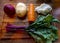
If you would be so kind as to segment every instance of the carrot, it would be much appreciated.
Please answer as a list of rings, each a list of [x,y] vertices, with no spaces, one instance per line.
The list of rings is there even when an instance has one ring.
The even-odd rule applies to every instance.
[[[28,22],[34,22],[36,17],[35,16],[34,6],[35,5],[31,3],[28,8],[28,15],[27,13],[28,18]]]

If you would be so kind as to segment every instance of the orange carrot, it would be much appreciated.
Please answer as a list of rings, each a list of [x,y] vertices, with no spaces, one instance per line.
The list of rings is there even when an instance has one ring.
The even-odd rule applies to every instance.
[[[34,5],[35,4],[30,4],[28,10],[28,15],[27,13],[28,19],[29,22],[34,22],[36,17],[35,16]]]

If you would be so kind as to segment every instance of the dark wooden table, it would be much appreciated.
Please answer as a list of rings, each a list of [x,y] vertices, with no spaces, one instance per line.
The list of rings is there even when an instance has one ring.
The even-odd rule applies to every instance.
[[[34,43],[33,39],[25,32],[20,32],[12,33],[8,33],[6,32],[6,28],[5,28],[8,22],[9,23],[17,25],[28,25],[28,23],[27,18],[23,20],[18,19],[17,17],[11,18],[10,18],[4,13],[3,9],[4,5],[9,3],[15,6],[18,2],[22,2],[26,4],[28,8],[29,3],[34,3],[35,7],[41,4],[42,3],[36,0],[0,0],[0,39],[3,39],[1,40],[0,41],[2,43]],[[56,9],[60,7],[60,0],[53,0],[53,2],[52,3],[48,3],[52,5],[53,9]],[[58,28],[58,33],[59,39],[54,43],[60,43],[60,24],[55,24]],[[58,17],[60,17],[60,16],[55,16]],[[54,16],[54,15],[53,14],[53,16]],[[58,19],[60,20],[59,18]],[[5,39],[7,40],[4,40]],[[11,40],[8,40],[9,39]]]

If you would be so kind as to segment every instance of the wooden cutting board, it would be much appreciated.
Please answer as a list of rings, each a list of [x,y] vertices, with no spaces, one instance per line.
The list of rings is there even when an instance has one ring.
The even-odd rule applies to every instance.
[[[18,2],[22,2],[25,3],[27,6],[28,7],[29,3],[34,3],[35,7],[41,4],[42,3],[36,0],[0,0],[0,39],[14,39],[15,40],[15,39],[21,39],[22,40],[23,39],[23,40],[26,40],[29,41],[29,42],[34,43],[34,41],[32,39],[26,32],[15,32],[15,33],[8,33],[6,32],[6,25],[7,25],[7,23],[10,23],[15,25],[28,25],[28,20],[27,20],[27,17],[23,20],[17,18],[16,16],[14,18],[10,18],[4,13],[3,8],[5,4],[9,4],[10,3],[10,4],[13,4],[15,7]],[[53,6],[53,9],[57,9],[58,7],[60,7],[59,3],[60,4],[60,0],[55,0],[52,3],[50,3]],[[55,24],[58,27],[58,35],[59,35],[59,39],[55,43],[60,43],[60,24]],[[21,42],[24,43],[24,41]],[[58,18],[60,20],[60,19]],[[53,15],[54,16],[54,15]],[[58,17],[58,16],[57,16]],[[60,16],[59,16],[60,17]],[[26,42],[27,43],[27,42]]]

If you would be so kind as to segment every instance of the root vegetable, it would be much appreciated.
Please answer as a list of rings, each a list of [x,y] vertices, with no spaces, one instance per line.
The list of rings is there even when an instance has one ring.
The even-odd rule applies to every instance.
[[[24,17],[27,11],[27,6],[23,3],[17,3],[16,8],[16,13],[18,17]]]
[[[14,13],[15,15],[15,10],[14,6],[13,6],[10,4],[6,4],[4,7],[4,11],[9,17],[13,17]]]
[[[30,4],[28,10],[28,15],[27,13],[28,19],[29,22],[34,22],[35,20],[35,13],[34,8],[34,4]]]

